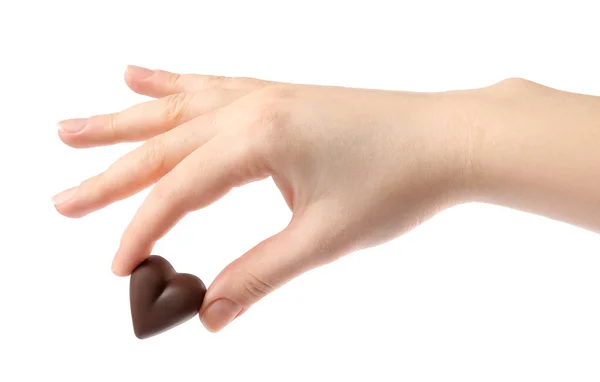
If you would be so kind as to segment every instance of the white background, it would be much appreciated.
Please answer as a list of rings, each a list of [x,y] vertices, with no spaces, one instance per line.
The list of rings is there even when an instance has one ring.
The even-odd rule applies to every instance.
[[[135,145],[79,150],[64,146],[57,137],[55,121],[116,111],[145,100],[127,89],[122,78],[126,63],[181,72],[249,76],[281,81],[418,91],[435,91],[483,86],[515,75],[565,90],[600,95],[600,22],[593,3],[505,1],[288,2],[284,1],[37,1],[0,2],[1,231],[0,296],[0,381],[186,381],[310,381],[314,380],[493,381],[599,381],[600,373],[600,238],[595,234],[554,221],[498,207],[472,204],[449,210],[409,234],[387,244],[357,253],[296,279],[255,306],[221,333],[211,335],[196,318],[160,336],[141,341],[133,335],[129,312],[128,279],[114,276],[109,268],[121,234],[146,192],[77,221],[56,214],[50,196],[102,170]],[[168,258],[178,270],[194,273],[208,284],[227,263],[286,224],[291,214],[270,179],[235,190],[218,203],[188,217],[158,245],[155,252]]]

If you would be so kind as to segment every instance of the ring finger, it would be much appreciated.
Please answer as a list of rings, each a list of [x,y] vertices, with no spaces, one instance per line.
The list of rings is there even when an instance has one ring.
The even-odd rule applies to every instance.
[[[87,118],[71,119],[59,122],[59,136],[63,142],[72,147],[81,148],[108,145],[124,142],[143,141],[170,130],[179,125],[201,115],[224,106],[249,93],[247,90],[233,89],[211,89],[205,91],[190,93],[179,93],[170,95],[163,98],[142,103],[116,113],[98,115]]]

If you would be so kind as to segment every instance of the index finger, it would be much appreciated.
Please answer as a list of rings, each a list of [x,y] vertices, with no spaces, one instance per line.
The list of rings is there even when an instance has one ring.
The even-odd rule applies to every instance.
[[[218,135],[188,156],[158,182],[142,204],[122,236],[120,246],[114,258],[112,269],[115,274],[121,276],[129,275],[141,262],[149,256],[155,243],[174,227],[187,213],[210,205],[228,193],[232,188],[253,180],[259,171],[250,168],[253,160],[248,154],[246,143],[242,141],[235,141],[226,135]]]

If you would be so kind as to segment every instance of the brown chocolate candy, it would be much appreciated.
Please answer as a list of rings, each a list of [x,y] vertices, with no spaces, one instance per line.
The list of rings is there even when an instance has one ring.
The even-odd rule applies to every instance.
[[[139,265],[132,273],[130,279],[130,303],[133,326],[135,335],[140,339],[148,338],[173,328],[193,317],[198,313],[206,292],[206,287],[202,281],[194,275],[182,273],[177,273],[167,260],[157,255],[152,255]]]

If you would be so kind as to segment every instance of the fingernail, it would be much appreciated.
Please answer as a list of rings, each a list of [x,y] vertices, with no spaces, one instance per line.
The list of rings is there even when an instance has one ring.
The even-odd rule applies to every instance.
[[[131,76],[136,77],[139,79],[143,79],[148,77],[152,75],[154,71],[149,69],[137,66],[131,65],[127,66],[127,71]]]
[[[74,119],[66,120],[58,122],[58,127],[60,131],[67,133],[73,134],[78,132],[82,130],[86,125],[89,119],[83,118],[78,118]]]
[[[53,197],[52,196],[52,201],[55,205],[59,205],[64,203],[68,201],[74,196],[76,190],[76,186],[72,188],[68,189],[59,193]]]
[[[222,329],[232,321],[239,314],[242,309],[241,306],[228,299],[223,298],[215,301],[210,304],[202,317],[202,321],[204,325],[209,331],[214,332],[220,331]]]

